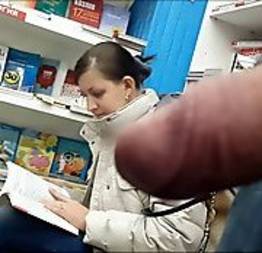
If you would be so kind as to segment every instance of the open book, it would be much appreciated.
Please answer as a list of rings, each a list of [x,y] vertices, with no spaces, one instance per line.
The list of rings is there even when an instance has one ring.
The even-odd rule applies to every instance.
[[[12,206],[31,215],[49,223],[55,225],[72,233],[78,236],[79,230],[71,224],[64,219],[47,209],[41,202],[44,199],[53,199],[52,195],[49,193],[49,189],[53,188],[65,195],[69,197],[68,192],[62,188],[56,185],[46,181],[40,177],[11,162],[7,162],[8,172],[6,181],[0,193],[0,196],[4,194],[8,195]]]

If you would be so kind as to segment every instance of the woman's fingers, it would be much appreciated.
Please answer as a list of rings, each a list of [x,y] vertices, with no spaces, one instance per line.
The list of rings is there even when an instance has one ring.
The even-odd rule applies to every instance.
[[[70,200],[70,198],[61,193],[53,188],[50,188],[49,191],[52,196],[57,200],[59,201],[66,202]]]

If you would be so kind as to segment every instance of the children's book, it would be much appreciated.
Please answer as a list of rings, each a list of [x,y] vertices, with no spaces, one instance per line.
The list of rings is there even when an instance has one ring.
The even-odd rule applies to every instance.
[[[15,49],[10,49],[8,56],[5,70],[2,83],[2,86],[9,88],[28,92],[32,92],[36,81],[37,73],[39,68],[40,62],[40,55],[26,52]]]
[[[42,58],[42,62],[38,72],[37,78],[37,82],[35,86],[34,92],[37,93],[48,95],[51,95],[59,66],[60,62],[57,60],[46,58]]]
[[[87,176],[87,172],[91,164],[92,155],[89,147],[86,142],[77,141],[65,138],[60,138],[55,158],[52,167],[50,175],[63,178],[64,179],[70,180],[81,183],[85,182]]]
[[[2,78],[4,71],[5,66],[8,53],[9,48],[4,46],[1,46],[0,44],[0,84],[2,80]]]
[[[79,230],[71,224],[64,219],[47,209],[42,202],[44,200],[52,200],[53,198],[51,194],[49,193],[49,189],[52,188],[69,197],[68,192],[64,189],[56,185],[46,181],[40,177],[11,162],[7,162],[8,172],[7,178],[0,195],[7,194],[13,207],[18,209],[40,219],[74,234],[77,235],[79,234]]]
[[[22,132],[18,146],[16,154],[15,162],[19,165],[35,173],[43,175],[48,175],[50,171],[55,154],[57,146],[58,140],[57,136],[43,133],[27,129]]]
[[[15,157],[15,155],[19,139],[20,133],[20,129],[8,125],[2,124],[0,124],[0,157],[4,158],[7,160],[14,161]],[[0,169],[6,169],[6,167],[3,161],[0,160]]]

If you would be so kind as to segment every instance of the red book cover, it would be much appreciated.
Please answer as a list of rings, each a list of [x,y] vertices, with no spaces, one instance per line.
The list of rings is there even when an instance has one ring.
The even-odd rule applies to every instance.
[[[103,9],[103,0],[73,0],[70,7],[69,14],[69,18],[78,22],[98,28],[99,28],[101,18]]]

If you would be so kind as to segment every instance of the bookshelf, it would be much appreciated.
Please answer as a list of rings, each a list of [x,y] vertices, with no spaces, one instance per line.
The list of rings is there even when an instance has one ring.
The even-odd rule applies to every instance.
[[[43,102],[38,99],[32,95],[24,92],[16,91],[5,89],[0,87],[0,121],[8,124],[20,127],[24,127],[39,130],[44,132],[51,133],[74,139],[80,139],[78,132],[86,120],[86,116],[79,114],[71,112],[70,110],[58,105],[51,105]]]
[[[56,59],[61,62],[57,75],[53,91],[52,96],[57,97],[59,96],[67,70],[74,68],[75,63],[80,56],[91,46],[104,41],[111,40],[116,40],[134,55],[140,54],[146,45],[145,41],[126,35],[121,35],[116,39],[112,39],[112,34],[102,33],[99,30],[63,17],[47,14],[37,10],[24,7],[14,8],[0,4],[0,27],[1,33],[0,44],[17,49],[40,54],[44,57]],[[24,94],[17,92],[8,92],[4,89],[0,89],[0,122],[17,126],[31,128],[42,131],[47,132],[74,139],[80,139],[79,130],[86,120],[86,116],[81,114],[74,113],[69,110],[59,106],[46,104],[29,94]]]
[[[213,10],[210,16],[212,18],[223,21],[229,24],[241,27],[248,30],[257,32],[258,31],[262,32],[261,22],[262,24],[262,2],[260,1],[251,1],[249,4],[247,1],[247,3],[241,6],[237,6],[237,7],[233,5],[232,4],[227,7],[223,8],[218,8],[217,10]]]
[[[254,40],[261,39],[262,33],[261,25],[262,19],[261,13],[262,9],[262,0],[245,0],[245,4],[240,6],[235,6],[235,1],[222,2],[220,1],[209,1],[206,10],[203,20],[190,68],[190,72],[196,72],[201,71],[203,72],[207,69],[221,69],[224,74],[230,72],[234,57],[235,52],[232,46],[232,41],[247,40]]]

